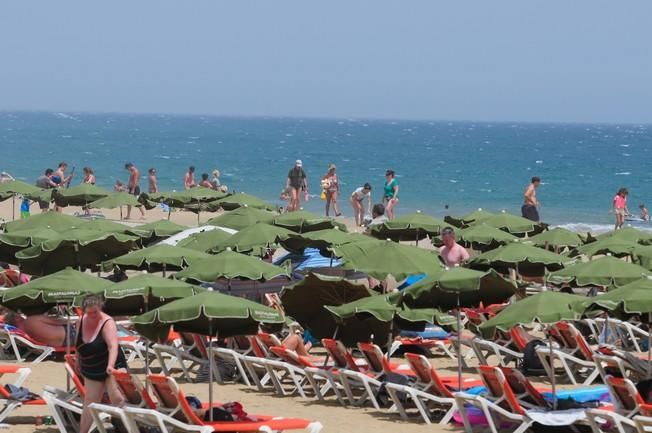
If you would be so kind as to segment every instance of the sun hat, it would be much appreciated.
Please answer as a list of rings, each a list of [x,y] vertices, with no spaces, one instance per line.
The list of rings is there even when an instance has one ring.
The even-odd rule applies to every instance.
[[[214,171],[213,169],[212,175],[216,177],[220,177],[220,171],[216,169]]]
[[[328,168],[329,171],[335,169],[336,169],[336,165],[332,163],[331,163]]]
[[[302,160],[298,159],[295,161],[295,165],[299,167],[302,167]]]

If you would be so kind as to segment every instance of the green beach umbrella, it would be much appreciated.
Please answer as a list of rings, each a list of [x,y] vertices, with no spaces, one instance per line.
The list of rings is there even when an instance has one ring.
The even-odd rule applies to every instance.
[[[439,308],[443,310],[449,310],[462,306],[466,307],[477,306],[482,302],[486,305],[504,302],[515,293],[516,287],[514,283],[502,277],[493,270],[483,272],[460,267],[439,270],[403,290],[403,299],[406,304],[412,307],[428,308]]]
[[[122,233],[126,234],[130,227],[124,224],[104,219],[93,219],[86,222],[80,227],[87,230],[93,230],[102,232],[115,233]]]
[[[364,285],[355,281],[345,279],[340,277],[317,274],[309,272],[304,279],[292,285],[284,287],[281,291],[280,296],[286,314],[298,322],[317,339],[334,337],[337,323],[333,315],[324,308],[325,305],[335,306],[345,304],[374,294]],[[348,326],[338,330],[337,338],[347,345],[353,345],[360,341],[364,341],[371,333],[381,336],[386,335],[381,328],[369,332],[369,325],[361,322],[356,326]]]
[[[18,261],[15,256],[16,253],[21,250],[55,237],[59,235],[59,233],[49,228],[40,229],[20,230],[9,233],[0,233],[0,260],[6,262],[13,264],[18,264]]]
[[[245,207],[269,210],[273,210],[274,206],[252,195],[240,192],[228,196],[222,199],[218,200],[218,204],[226,211],[230,211],[238,208]]]
[[[205,289],[183,282],[149,274],[142,274],[117,283],[104,290],[103,294],[105,299],[105,309],[108,314],[120,316],[141,314],[159,307],[177,299],[181,299],[194,296],[206,290]]]
[[[333,228],[298,234],[291,233],[286,239],[281,240],[281,245],[287,250],[294,253],[301,253],[307,248],[318,248],[323,256],[329,256],[332,254],[327,250],[331,247],[361,241],[366,241],[370,239],[368,236],[360,234],[344,232],[336,228]]]
[[[66,189],[56,189],[53,193],[54,202],[59,206],[88,206],[88,204],[95,201],[108,196],[110,192],[100,187],[90,184],[83,183]]]
[[[104,279],[68,268],[44,277],[36,278],[26,284],[20,285],[2,292],[2,305],[15,311],[21,311],[27,314],[42,312],[56,304],[65,303],[72,303],[75,298],[91,293],[99,294],[106,288],[110,287],[113,283]]]
[[[19,180],[13,180],[8,182],[0,183],[0,201],[3,201],[9,198],[12,198],[12,220],[16,219],[15,218],[15,199],[16,195],[21,195],[29,198],[30,195],[39,193],[40,189],[36,187]]]
[[[150,200],[164,203],[171,207],[180,208],[184,208],[188,205],[200,203],[214,202],[220,199],[225,198],[228,194],[217,191],[210,188],[196,187],[187,190],[166,192],[157,193],[148,195]]]
[[[604,294],[590,298],[586,301],[587,309],[592,309],[596,307],[612,311],[618,309],[628,314],[642,314],[652,312],[652,279],[644,278],[632,282],[610,291]]]
[[[345,225],[336,221],[332,218],[325,217],[305,211],[298,211],[294,212],[289,212],[276,217],[273,223],[274,225],[299,233],[303,233],[311,231],[321,230],[336,227],[342,231],[346,232],[347,230]]]
[[[583,245],[585,240],[582,236],[575,232],[559,227],[545,231],[527,239],[525,242],[530,243],[537,247],[546,248],[558,251],[567,248],[572,249]]]
[[[200,260],[194,262],[187,268],[175,274],[174,278],[197,282],[213,282],[220,278],[229,279],[242,279],[264,281],[270,280],[282,276],[289,279],[290,275],[282,268],[263,261],[259,258],[250,256],[227,250],[220,253],[209,258]]]
[[[439,258],[434,252],[412,246],[404,245],[390,241],[370,240],[346,244],[334,247],[335,255],[342,258],[344,262],[343,267],[366,273],[381,280],[391,275],[399,282],[411,275],[432,273],[442,268]]]
[[[118,233],[110,233],[78,228],[59,233],[56,237],[51,238],[16,253],[21,270],[29,274],[38,275],[50,274],[70,267],[96,270],[102,261],[119,256],[137,248],[136,237]]]
[[[198,251],[207,252],[216,247],[219,243],[227,240],[231,235],[223,230],[219,229],[213,229],[191,234],[191,235],[177,243],[176,246],[187,248]]]
[[[131,319],[139,333],[153,340],[159,340],[167,337],[171,326],[178,332],[187,332],[205,335],[217,335],[221,338],[240,335],[256,335],[260,324],[281,326],[284,322],[282,315],[276,310],[243,298],[221,294],[217,292],[207,291],[194,296],[173,301],[165,305]]]
[[[652,246],[639,246],[634,249],[633,256],[634,262],[647,269],[652,271]]]
[[[488,217],[496,215],[496,214],[487,211],[480,208],[472,212],[461,217],[445,216],[444,221],[456,227],[461,228],[466,227],[472,224],[479,222]]]
[[[573,263],[573,259],[536,247],[519,242],[514,242],[493,250],[484,253],[472,258],[469,262],[469,267],[481,269],[490,267],[495,268],[517,268],[519,271],[525,269],[533,267],[543,267],[550,271],[561,269],[568,264]]]
[[[617,238],[621,240],[626,241],[648,245],[652,244],[652,233],[647,231],[640,230],[632,227],[626,227],[615,231],[611,231],[603,233],[595,237],[595,239],[600,240],[608,238]]]
[[[4,229],[6,233],[10,233],[18,231],[38,230],[48,228],[58,232],[80,227],[87,222],[75,217],[56,212],[45,212],[39,214],[33,215],[27,218],[6,223]]]
[[[243,206],[231,211],[226,212],[220,216],[210,219],[206,224],[229,228],[236,230],[240,230],[260,222],[270,224],[274,221],[275,214],[267,211],[246,206]]]
[[[561,270],[549,274],[547,279],[550,283],[559,285],[564,284],[568,284],[572,286],[595,286],[618,287],[646,277],[652,275],[652,273],[646,269],[633,263],[629,263],[611,256],[608,256],[586,262],[578,263]]]
[[[180,270],[201,259],[206,259],[212,257],[209,255],[200,251],[164,244],[160,244],[132,252],[102,263],[105,270],[110,269],[115,266],[121,269],[142,270],[146,270],[150,272],[165,272],[171,270]]]
[[[457,242],[466,248],[470,248],[479,251],[487,251],[512,242],[518,241],[519,238],[504,231],[481,223],[455,231]],[[432,243],[438,246],[443,245],[440,238],[434,238]]]
[[[107,196],[94,201],[88,204],[88,208],[99,209],[111,209],[120,208],[120,219],[123,219],[122,210],[122,206],[132,206],[136,207],[142,205],[138,198],[132,194],[125,192],[115,192],[107,194]]]
[[[257,223],[232,235],[224,241],[219,243],[216,247],[212,249],[212,252],[220,252],[229,248],[233,251],[260,256],[265,256],[272,250],[276,249],[280,241],[288,237],[291,233],[289,230],[263,223]]]
[[[503,212],[487,217],[473,223],[474,224],[480,223],[503,230],[509,233],[522,236],[526,234],[533,235],[542,232],[545,228],[545,226],[541,224],[519,216],[513,215],[503,211]]]
[[[145,245],[174,235],[189,228],[164,219],[144,224],[133,227],[128,230],[128,233],[133,234],[142,238]]]
[[[590,258],[596,255],[604,255],[609,254],[615,257],[622,257],[631,256],[636,248],[641,245],[636,243],[616,237],[608,237],[582,246],[576,249],[571,255],[583,255]]]
[[[380,239],[390,239],[396,241],[418,241],[428,236],[432,237],[438,235],[442,229],[449,224],[419,211],[408,215],[401,216],[393,220],[384,222],[384,223],[372,226],[370,232],[371,236]]]

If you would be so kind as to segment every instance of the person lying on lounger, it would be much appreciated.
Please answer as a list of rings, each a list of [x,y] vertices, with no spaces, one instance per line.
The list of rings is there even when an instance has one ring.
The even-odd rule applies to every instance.
[[[298,322],[294,322],[289,325],[290,331],[289,335],[282,341],[282,345],[287,349],[295,351],[298,355],[303,356],[310,356],[309,351],[313,344],[309,341],[304,344],[304,330]]]
[[[24,332],[37,342],[53,347],[62,347],[66,346],[66,337],[68,334],[68,328],[66,319],[61,319],[52,317],[45,314],[26,316],[13,312],[9,312],[5,317],[5,323],[13,326]],[[70,323],[70,345],[74,347],[76,334],[76,324]]]

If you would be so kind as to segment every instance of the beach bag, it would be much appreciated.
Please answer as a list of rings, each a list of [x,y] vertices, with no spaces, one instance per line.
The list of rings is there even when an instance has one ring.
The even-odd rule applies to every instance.
[[[525,376],[537,376],[544,375],[545,371],[537,355],[536,351],[536,347],[545,345],[544,341],[538,340],[533,340],[528,342],[524,350],[523,355],[523,359],[520,366],[520,369]]]
[[[12,384],[6,384],[4,387],[9,394],[9,399],[12,400],[23,402],[40,399],[40,398],[37,394],[33,393],[28,389],[24,387],[19,387]]]
[[[324,190],[322,190],[320,196],[320,198],[323,202],[326,198],[326,191]]]

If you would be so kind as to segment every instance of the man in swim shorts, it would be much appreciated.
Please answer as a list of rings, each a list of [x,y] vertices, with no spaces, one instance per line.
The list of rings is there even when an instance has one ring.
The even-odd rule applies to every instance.
[[[125,164],[125,169],[129,171],[130,174],[129,179],[127,186],[127,192],[137,197],[141,196],[140,195],[140,185],[139,187],[140,179],[139,171],[133,163],[129,162]],[[138,206],[141,214],[141,219],[145,219],[145,214],[143,206]],[[132,206],[127,206],[127,214],[125,219],[130,219],[131,210]]]
[[[536,191],[542,180],[537,176],[531,178],[531,182],[526,188],[524,194],[524,203],[522,207],[522,215],[523,217],[535,222],[539,222],[540,220],[538,209],[539,209],[540,205],[537,198]]]

